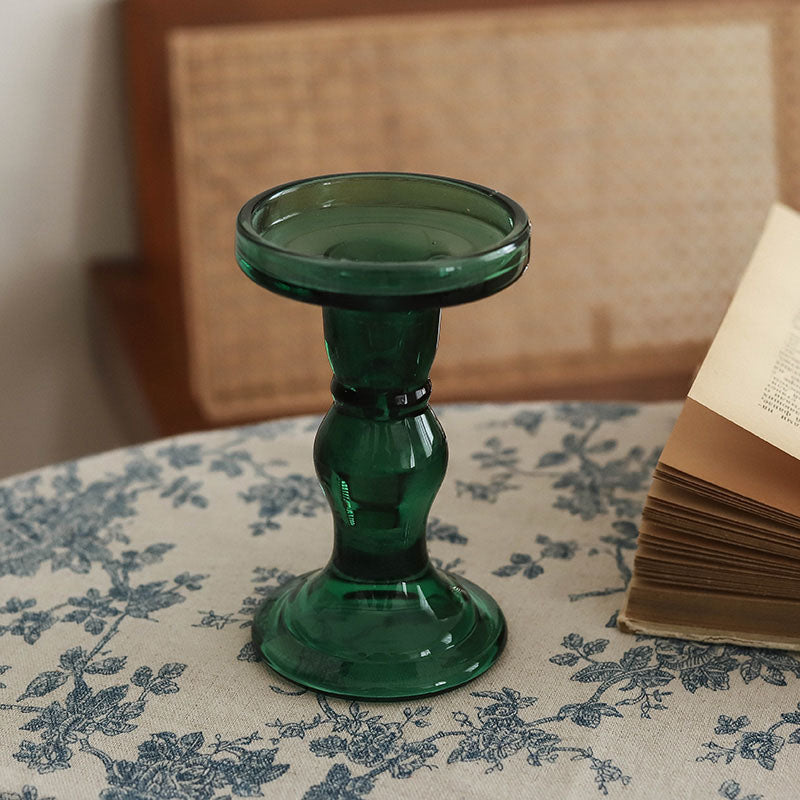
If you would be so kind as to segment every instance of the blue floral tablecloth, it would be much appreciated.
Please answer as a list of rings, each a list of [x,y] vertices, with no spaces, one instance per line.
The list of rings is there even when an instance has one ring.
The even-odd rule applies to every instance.
[[[445,407],[439,410],[450,443],[451,465],[429,522],[430,551],[437,562],[480,583],[501,601],[510,627],[508,646],[498,665],[466,687],[419,702],[352,702],[298,689],[257,662],[249,638],[250,616],[259,601],[292,576],[324,563],[332,542],[328,511],[312,470],[311,446],[318,419],[304,418],[176,438],[62,464],[0,483],[0,800],[205,800],[259,796],[316,800],[379,800],[383,798],[575,798],[785,800],[800,797],[800,659],[789,653],[623,635],[614,625],[636,547],[637,523],[653,466],[680,409],[677,405],[522,404]]]

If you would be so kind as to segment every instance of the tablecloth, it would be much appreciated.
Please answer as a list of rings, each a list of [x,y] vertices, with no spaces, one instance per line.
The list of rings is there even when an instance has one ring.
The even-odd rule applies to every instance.
[[[450,445],[450,466],[428,523],[429,548],[435,562],[484,586],[500,601],[509,623],[509,641],[500,661],[479,679],[448,693],[406,703],[350,701],[301,690],[257,661],[249,637],[253,607],[292,576],[324,564],[330,553],[333,525],[313,471],[311,448],[318,419],[306,417],[168,439],[78,460],[0,482],[0,799],[5,800],[216,800],[259,796],[313,800],[380,800],[384,798],[568,798],[786,800],[800,796],[800,658],[789,653],[626,635],[614,626],[636,546],[637,524],[653,467],[679,411],[679,405],[513,404],[438,408]]]

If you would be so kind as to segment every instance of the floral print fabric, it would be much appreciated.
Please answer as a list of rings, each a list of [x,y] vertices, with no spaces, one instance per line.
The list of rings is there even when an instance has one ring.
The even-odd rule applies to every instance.
[[[497,666],[460,690],[414,702],[376,703],[331,698],[291,685],[257,661],[249,638],[250,619],[257,604],[292,576],[324,564],[331,547],[331,521],[310,460],[317,419],[303,418],[177,438],[96,456],[0,482],[0,800],[217,800],[259,796],[332,800],[433,797],[704,798],[782,800],[796,797],[800,767],[800,657],[784,652],[623,635],[614,626],[636,546],[637,523],[654,465],[680,408],[675,405],[519,404],[445,407],[439,411],[450,443],[450,467],[427,526],[430,550],[436,562],[481,584],[498,598],[509,620],[509,643]]]

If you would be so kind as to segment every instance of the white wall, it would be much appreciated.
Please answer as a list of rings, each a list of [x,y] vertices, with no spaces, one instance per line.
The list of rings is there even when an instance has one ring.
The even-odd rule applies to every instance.
[[[112,0],[0,0],[0,477],[122,444],[124,439],[89,350],[86,267],[94,257],[131,254],[135,248],[127,125],[123,100],[118,5]]]

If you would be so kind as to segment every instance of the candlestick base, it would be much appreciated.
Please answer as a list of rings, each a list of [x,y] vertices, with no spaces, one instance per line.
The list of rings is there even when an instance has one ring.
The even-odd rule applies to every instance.
[[[330,566],[291,580],[276,595],[267,599],[256,612],[252,635],[257,650],[275,671],[298,684],[326,693],[360,698],[397,699],[428,695],[456,687],[483,673],[496,661],[506,643],[506,625],[501,611],[491,596],[467,579],[431,568],[417,580],[383,584],[354,582],[336,574],[336,569]]]

